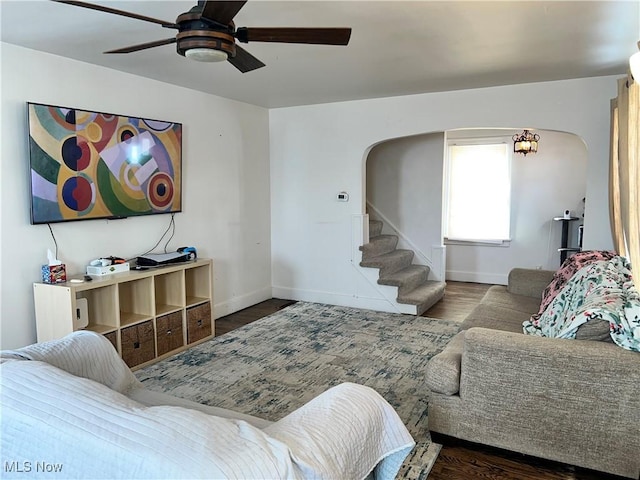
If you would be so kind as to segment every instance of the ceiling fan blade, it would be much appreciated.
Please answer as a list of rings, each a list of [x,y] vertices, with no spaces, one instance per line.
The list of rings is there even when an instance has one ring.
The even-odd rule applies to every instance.
[[[173,22],[169,22],[150,17],[145,16],[104,6],[89,3],[80,1],[64,0],[51,0],[57,3],[66,4],[104,12],[136,19],[159,24],[167,28],[179,28],[179,26]]]
[[[221,24],[225,26],[229,24],[234,17],[246,3],[246,0],[242,1],[219,1],[209,0],[204,2],[204,6],[201,18]]]
[[[349,41],[351,33],[351,28],[252,28],[242,27],[237,29],[236,34],[236,38],[240,41],[245,43],[257,41],[262,42],[297,43],[308,44],[347,45]]]
[[[238,45],[236,45],[236,53],[235,57],[229,57],[228,60],[231,64],[243,73],[245,73],[265,66],[265,64],[255,57]]]
[[[125,53],[130,53],[159,46],[171,44],[176,43],[177,39],[174,37],[165,39],[126,47],[121,48],[104,52],[102,52],[106,54]]]

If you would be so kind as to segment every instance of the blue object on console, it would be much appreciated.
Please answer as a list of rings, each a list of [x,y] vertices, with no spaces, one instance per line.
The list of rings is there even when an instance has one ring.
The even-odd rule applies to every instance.
[[[189,258],[190,260],[194,260],[198,257],[197,256],[196,248],[194,247],[188,246],[190,247],[181,247],[177,249],[177,252],[187,254],[189,254]]]

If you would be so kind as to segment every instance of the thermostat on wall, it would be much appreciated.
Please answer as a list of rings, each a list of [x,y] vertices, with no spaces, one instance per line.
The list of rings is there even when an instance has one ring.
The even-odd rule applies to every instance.
[[[346,202],[349,200],[349,196],[348,193],[344,192],[339,192],[337,195],[337,200],[340,201]]]

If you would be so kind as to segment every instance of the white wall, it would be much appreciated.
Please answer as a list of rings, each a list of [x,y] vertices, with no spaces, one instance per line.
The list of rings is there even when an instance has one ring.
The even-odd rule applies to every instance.
[[[269,110],[7,44],[1,44],[1,76],[0,225],[1,348],[14,348],[35,341],[32,283],[38,279],[47,248],[54,247],[46,226],[29,225],[28,162],[25,101],[31,101],[183,122],[184,128],[184,212],[176,215],[177,232],[168,249],[195,244],[201,257],[213,257],[216,317],[234,311],[274,295],[346,305],[376,308],[382,302],[378,293],[353,266],[353,226],[365,211],[365,162],[369,149],[382,140],[458,128],[523,125],[575,133],[585,140],[588,150],[587,201],[585,248],[612,248],[608,217],[608,191],[609,99],[616,95],[615,77],[605,77]],[[168,215],[112,221],[100,220],[53,225],[62,257],[71,273],[82,271],[87,261],[101,255],[133,256],[152,247],[168,225]],[[350,193],[351,202],[337,202],[335,196],[340,190]],[[533,99],[526,109],[517,108],[524,97]],[[271,188],[265,180],[270,172]]]
[[[169,245],[169,252],[183,245],[197,246],[199,256],[214,258],[214,305],[216,318],[271,297],[269,178],[268,113],[266,109],[213,96],[108,69],[2,43],[1,176],[1,249],[1,348],[14,348],[36,341],[32,283],[39,280],[41,264],[45,262],[46,249],[54,247],[47,225],[32,226],[29,222],[28,171],[28,139],[25,102],[29,101],[179,122],[183,123],[183,212],[176,214],[176,235]],[[112,221],[96,220],[53,225],[59,248],[59,255],[70,273],[81,273],[88,261],[99,256],[112,255],[130,257],[152,248],[169,224],[168,214]]]
[[[587,150],[583,141],[576,135],[545,130],[535,130],[541,137],[538,153],[525,156],[518,154],[513,155],[511,166],[512,179],[511,202],[511,239],[510,246],[447,245],[447,280],[487,283],[506,284],[508,271],[514,266],[537,267],[554,270],[560,266],[558,249],[561,241],[561,223],[552,220],[568,208],[576,216],[582,217],[587,178]],[[582,220],[570,223],[570,246],[577,246],[577,226]]]
[[[442,196],[443,172],[444,133],[440,132],[389,140],[374,147],[369,153],[366,163],[366,193],[367,201],[373,208],[368,209],[370,217],[385,221],[385,228],[392,224],[400,234],[399,248],[408,248],[416,253],[413,264],[429,265],[432,269],[430,279],[444,280],[444,276],[434,268],[433,246],[442,246]],[[375,215],[380,212],[380,219]]]
[[[509,248],[466,244],[449,244],[446,249],[446,280],[506,284],[508,271],[514,264],[553,269],[559,267],[561,224],[552,220],[567,208],[575,215],[582,216],[586,186],[587,166],[587,151],[583,141],[577,135],[545,130],[535,130],[542,136],[541,147],[537,154],[525,156],[514,153],[512,164],[511,231]],[[366,163],[367,189],[367,201],[410,240],[401,248],[409,248],[417,252],[415,263],[420,263],[417,249],[431,259],[431,246],[442,244],[443,176],[444,133],[435,133],[390,140],[379,144],[371,150]],[[507,130],[489,129],[457,130],[446,133],[447,139],[466,138],[486,138],[511,140],[511,136],[523,128],[516,127]],[[580,222],[570,223],[572,246],[577,245],[577,226]]]
[[[575,133],[585,141],[588,150],[587,197],[584,248],[612,248],[608,216],[609,105],[616,92],[616,76],[499,87],[270,110],[272,233],[272,260],[274,295],[358,306],[376,306],[380,297],[352,265],[351,232],[352,217],[364,213],[365,191],[364,163],[370,147],[386,139],[461,128],[511,128],[516,125]],[[335,202],[335,194],[342,189],[351,194],[351,201],[346,203]],[[523,99],[530,99],[523,108]],[[520,266],[530,260],[522,259]]]

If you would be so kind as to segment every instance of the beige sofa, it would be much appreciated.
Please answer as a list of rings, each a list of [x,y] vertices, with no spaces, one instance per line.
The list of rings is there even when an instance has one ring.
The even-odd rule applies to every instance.
[[[522,334],[522,322],[538,311],[542,292],[554,275],[551,271],[515,269],[509,273],[508,286],[493,286],[463,323],[461,329],[444,350],[429,362],[426,374],[427,385],[431,392],[429,400],[429,427],[431,432],[636,479],[640,477],[640,354],[623,349],[610,341],[607,322],[592,325],[591,321],[581,327],[576,337],[604,340],[571,340],[531,336]]]

